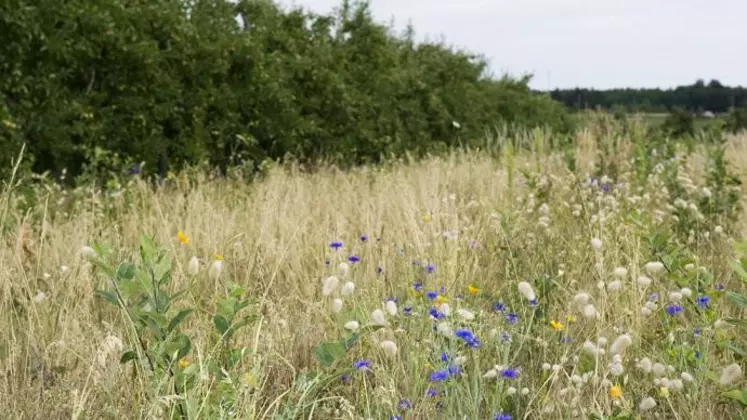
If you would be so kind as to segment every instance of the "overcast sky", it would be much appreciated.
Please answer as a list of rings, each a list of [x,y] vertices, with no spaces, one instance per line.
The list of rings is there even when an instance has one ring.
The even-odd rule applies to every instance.
[[[372,0],[372,8],[375,18],[385,24],[393,19],[397,28],[404,28],[411,19],[419,39],[438,39],[441,35],[450,44],[484,54],[490,61],[492,70],[498,74],[506,72],[517,76],[523,73],[534,73],[532,87],[539,89],[581,87],[607,88],[616,87],[669,87],[681,84],[690,84],[700,77],[707,80],[715,78],[728,85],[747,85],[747,0],[712,0],[708,1],[684,0]],[[320,12],[328,12],[341,4],[340,0],[281,0],[281,4],[295,4]]]

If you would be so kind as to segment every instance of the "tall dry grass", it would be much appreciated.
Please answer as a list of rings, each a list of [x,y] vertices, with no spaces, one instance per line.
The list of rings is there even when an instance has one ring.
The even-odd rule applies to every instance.
[[[149,394],[150,384],[117,365],[118,354],[106,354],[108,336],[133,339],[121,314],[93,295],[106,283],[78,253],[82,245],[105,242],[127,259],[135,255],[141,233],[152,234],[176,256],[172,288],[190,290],[186,302],[199,310],[185,326],[195,345],[189,360],[197,364],[209,352],[212,304],[231,281],[248,288],[263,319],[236,339],[251,352],[244,369],[258,380],[240,399],[239,418],[286,418],[289,407],[316,407],[313,418],[388,418],[400,398],[418,399],[425,385],[431,341],[410,339],[407,334],[391,331],[399,346],[399,358],[377,371],[366,392],[335,384],[308,398],[299,387],[299,374],[318,368],[311,351],[319,342],[340,337],[345,316],[364,318],[388,295],[409,296],[409,285],[423,276],[412,260],[434,263],[437,271],[425,280],[429,289],[446,287],[455,308],[469,283],[479,283],[483,293],[516,303],[516,282],[553,271],[556,289],[546,315],[563,322],[572,311],[567,301],[579,291],[594,292],[618,265],[631,270],[622,297],[598,299],[598,307],[607,317],[572,328],[574,345],[557,345],[555,332],[541,327],[545,348],[516,331],[510,351],[519,352],[523,373],[520,387],[531,393],[509,405],[526,418],[587,418],[593,411],[610,413],[617,408],[603,389],[580,392],[574,407],[562,392],[569,377],[550,381],[540,368],[543,363],[555,364],[579,354],[581,342],[604,335],[611,341],[623,330],[632,332],[635,343],[624,361],[631,378],[623,385],[624,397],[619,406],[637,414],[637,405],[646,394],[657,397],[659,418],[728,418],[736,413],[733,405],[720,405],[715,384],[706,376],[735,360],[711,343],[701,344],[708,357],[698,368],[687,367],[698,379],[667,399],[657,396],[655,387],[635,373],[635,360],[664,351],[655,324],[640,315],[641,296],[632,283],[651,254],[633,227],[610,207],[611,222],[572,217],[567,201],[575,189],[560,156],[527,154],[496,160],[479,153],[456,152],[448,156],[383,168],[369,167],[347,172],[330,169],[310,175],[289,167],[272,170],[264,180],[252,185],[206,178],[190,185],[185,181],[160,191],[138,181],[116,198],[93,193],[73,200],[68,193],[53,190],[25,214],[16,210],[24,197],[10,189],[0,201],[7,209],[2,223],[13,228],[5,232],[0,252],[0,411],[3,418],[158,418],[165,415],[159,407],[165,398]],[[460,406],[441,407],[444,419],[464,415],[486,419],[491,408],[507,408],[506,386],[482,385],[473,372]],[[355,299],[347,300],[343,317],[330,314],[329,301],[321,296],[321,283],[350,252],[362,257],[350,272],[356,287]],[[540,174],[555,188],[548,201],[552,216],[548,230],[537,227],[538,214],[525,212],[530,192],[521,168]],[[727,239],[708,239],[697,249],[700,260],[726,287],[738,287],[728,265],[730,249]],[[192,279],[185,272],[187,260],[196,254],[204,267],[219,253],[227,265],[221,281],[209,282],[204,274]],[[747,181],[747,136],[732,137],[728,154]],[[462,305],[477,313],[482,332],[502,327],[488,307],[471,301]],[[594,140],[582,134],[578,152],[581,168],[589,168],[595,157]],[[426,402],[418,403],[408,418],[430,418],[440,412]],[[588,246],[591,237],[602,237],[606,246],[601,267]],[[382,358],[371,342],[365,342],[350,357]],[[487,357],[469,362],[484,371],[499,361]],[[708,327],[703,320],[688,318],[681,330]],[[342,239],[346,247],[344,254],[331,252],[328,242]],[[190,235],[190,245],[178,244],[174,239],[179,229]],[[723,302],[716,302],[717,316],[735,315]],[[739,238],[747,233],[743,228],[728,234]]]

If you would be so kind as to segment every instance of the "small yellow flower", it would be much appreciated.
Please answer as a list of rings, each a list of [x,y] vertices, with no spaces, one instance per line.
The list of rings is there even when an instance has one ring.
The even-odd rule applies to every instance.
[[[659,391],[660,391],[660,396],[664,398],[668,398],[670,394],[669,391],[670,390],[666,387],[661,387]]]
[[[189,244],[190,240],[187,234],[186,234],[182,231],[178,231],[177,236],[177,241],[182,244]]]
[[[623,394],[622,388],[618,385],[615,385],[610,388],[608,392],[610,397],[615,400],[620,398]]]
[[[435,301],[436,301],[437,304],[442,304],[448,302],[448,300],[446,297],[439,295],[438,295]]]
[[[561,323],[554,320],[552,320],[551,322],[550,320],[550,325],[554,330],[558,331],[562,331],[565,329],[565,325]]]
[[[224,259],[222,255],[220,254],[215,254],[215,259],[221,261]]]
[[[572,323],[576,321],[577,320],[576,316],[572,315],[568,315],[566,318],[566,320],[568,323]]]
[[[481,289],[471,284],[467,287],[468,292],[473,295],[479,294],[481,291]]]
[[[191,363],[188,360],[184,359],[180,359],[178,362],[178,366],[182,369],[184,369],[188,367]]]
[[[425,212],[423,216],[423,221],[427,223],[431,221],[432,219],[432,218],[429,212]]]
[[[255,376],[248,372],[243,375],[243,382],[246,387],[250,388],[254,388],[257,384],[257,380]]]

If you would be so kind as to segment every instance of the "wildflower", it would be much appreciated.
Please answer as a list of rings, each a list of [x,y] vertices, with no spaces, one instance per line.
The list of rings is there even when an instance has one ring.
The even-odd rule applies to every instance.
[[[178,364],[179,368],[184,369],[188,367],[191,363],[188,360],[184,359],[180,359],[178,362]]]
[[[660,377],[665,375],[666,373],[666,369],[664,365],[660,363],[656,363],[654,364],[653,365],[652,370],[654,374],[655,375]]]
[[[637,280],[638,286],[642,288],[645,288],[651,285],[652,281],[653,280],[645,276],[639,276]]]
[[[480,342],[479,337],[475,336],[471,330],[467,329],[460,329],[455,332],[455,336],[463,340],[468,346],[472,348],[476,348],[480,346]]]
[[[620,280],[617,280],[613,281],[607,285],[607,290],[611,292],[615,292],[619,291],[622,287],[622,283]]]
[[[361,242],[366,242],[368,240],[368,236],[364,234],[362,236],[361,234],[359,238]]]
[[[696,297],[695,301],[698,307],[702,309],[707,309],[709,305],[710,301],[710,300],[709,296],[704,295]]]
[[[521,389],[520,394],[523,396],[525,396],[529,394],[529,392],[530,392],[528,388],[525,387]]]
[[[363,370],[370,370],[371,362],[367,360],[363,359],[357,361],[353,363],[353,368],[360,371]]]
[[[497,312],[504,312],[505,310],[505,306],[502,302],[498,302],[493,305],[493,309]]]
[[[349,261],[354,264],[359,262],[361,258],[355,255],[352,255],[348,257],[348,261]]]
[[[397,406],[399,410],[408,410],[412,409],[412,403],[407,399],[400,399]]]
[[[342,299],[336,298],[333,300],[332,307],[332,312],[334,313],[338,313],[342,310],[343,304],[343,303]]]
[[[461,368],[457,365],[451,365],[446,368],[446,372],[447,372],[449,376],[459,376],[462,372]]]
[[[347,263],[343,262],[339,264],[338,268],[340,276],[341,277],[344,279],[345,278],[346,278],[349,272],[349,266]]]
[[[429,274],[434,272],[435,270],[435,265],[431,264],[429,264],[425,266],[425,269],[428,274],[429,272]]]
[[[431,300],[435,300],[439,295],[438,296],[438,292],[433,291],[429,291],[425,293],[425,295],[426,297]]]
[[[435,397],[438,395],[438,391],[432,388],[430,388],[426,390],[426,396],[431,397]]]
[[[505,317],[506,321],[511,325],[515,324],[518,320],[518,316],[519,317],[516,313],[509,313],[505,315]]]
[[[591,241],[591,245],[594,250],[597,251],[601,250],[603,245],[602,241],[598,238],[592,238]]]
[[[91,259],[97,257],[97,254],[94,249],[88,246],[84,246],[80,248],[80,253],[83,257]]]
[[[343,296],[349,296],[353,294],[355,290],[355,285],[353,282],[349,281],[342,286],[340,293]]]
[[[516,394],[517,390],[517,389],[513,387],[509,387],[506,391],[506,393],[508,396],[512,396],[512,395]]]
[[[683,307],[679,305],[674,304],[670,304],[666,307],[666,311],[669,315],[674,316],[679,314],[683,312]]]
[[[412,288],[415,292],[422,293],[422,289],[423,287],[422,283],[418,282],[412,284]]]
[[[621,354],[624,350],[632,344],[632,340],[631,336],[627,334],[624,334],[617,337],[610,347],[610,351],[613,355],[617,354]]]
[[[493,368],[484,373],[482,377],[485,379],[493,379],[497,377],[498,373],[495,368]]]
[[[440,371],[436,371],[432,373],[431,374],[429,378],[430,382],[440,382],[446,380],[449,376],[449,375],[448,371],[444,370]]]
[[[438,307],[440,310],[445,316],[449,316],[450,314],[450,307],[448,303],[443,303],[439,305],[438,306]]]
[[[583,313],[584,317],[589,318],[596,318],[600,315],[599,314],[596,308],[592,303],[585,305],[583,308]]]
[[[557,321],[553,320],[548,324],[556,331],[562,331],[565,329],[565,325]]]
[[[475,295],[479,294],[481,291],[481,289],[471,284],[469,285],[468,285],[467,289],[470,294]]]
[[[37,291],[37,292],[32,299],[32,301],[36,304],[38,304],[45,300],[47,296],[44,292],[40,291]]]
[[[639,405],[639,409],[642,411],[647,411],[653,408],[657,405],[655,401],[652,397],[646,397],[641,401]]]
[[[388,300],[385,305],[386,311],[390,314],[388,315],[395,316],[397,313],[397,304],[392,300]]]
[[[329,296],[337,287],[339,283],[339,279],[335,276],[329,276],[324,280],[322,292],[323,296]]]
[[[389,357],[395,357],[397,353],[398,349],[396,343],[390,340],[385,340],[381,342],[380,341],[380,346]]]
[[[412,307],[410,306],[405,306],[403,309],[403,314],[406,316],[410,316],[412,313]]]
[[[682,390],[684,387],[682,380],[678,379],[674,379],[670,381],[669,388],[676,390]]]
[[[614,269],[613,274],[615,277],[619,278],[623,278],[627,276],[628,272],[628,271],[626,268],[622,267],[618,267]]]
[[[344,324],[344,328],[352,332],[354,332],[358,331],[359,327],[359,323],[356,321],[348,321],[348,322]]]
[[[543,371],[547,371],[551,369],[551,365],[548,363],[543,363],[542,368]]]
[[[512,416],[508,414],[504,413],[498,413],[494,415],[493,420],[512,420]]]
[[[449,301],[448,300],[446,297],[445,297],[441,295],[438,295],[435,300],[437,304],[443,304]]]
[[[222,259],[216,259],[211,265],[208,273],[211,280],[216,280],[220,277],[223,267],[223,263]]]
[[[518,288],[520,292],[527,300],[531,301],[536,300],[536,296],[534,291],[532,287],[529,283],[523,281],[518,284]]]
[[[431,214],[429,212],[425,212],[423,216],[423,221],[427,223],[431,221],[432,219]]]
[[[695,328],[693,332],[694,337],[700,337],[702,332],[700,328]]]
[[[456,313],[462,320],[469,321],[474,319],[475,315],[471,312],[468,310],[459,308],[456,312]]]
[[[516,369],[505,368],[500,371],[500,376],[506,379],[516,379],[519,375],[519,371]]]
[[[686,372],[682,372],[680,376],[683,381],[688,382],[694,382],[694,378],[690,373]]]
[[[188,245],[190,242],[190,240],[188,236],[182,231],[178,231],[177,236],[177,241],[182,244]]]
[[[383,311],[379,309],[377,309],[372,312],[371,317],[371,321],[372,325],[377,326],[386,326],[387,322]]]
[[[453,335],[453,331],[450,324],[446,322],[442,322],[437,325],[436,330],[441,334],[445,336],[449,336]]]
[[[343,243],[339,241],[332,241],[334,242],[330,242],[329,246],[334,249],[336,250],[340,249],[343,245]]]
[[[576,294],[573,299],[574,303],[578,305],[583,305],[587,303],[588,303],[591,298],[589,294],[585,292],[581,292]]]
[[[69,271],[69,266],[65,265],[61,265],[63,266],[60,266],[60,272],[64,274],[65,273]]]
[[[653,261],[647,263],[644,268],[645,268],[646,272],[651,275],[655,275],[661,273],[665,268],[664,264],[662,262],[658,261]]]
[[[692,295],[692,290],[686,287],[680,290],[680,294],[684,297],[686,298],[690,298]]]
[[[196,275],[199,271],[199,261],[197,257],[196,256],[192,256],[188,263],[187,268],[187,273],[191,276],[192,276]]]
[[[735,363],[723,368],[719,381],[720,384],[725,386],[731,384],[741,378],[742,374],[742,368],[737,364]]]
[[[377,266],[376,271],[375,269],[376,273],[377,274],[381,274],[383,272],[383,268],[381,266]]]
[[[682,293],[678,291],[673,291],[675,292],[670,292],[669,296],[669,300],[672,302],[679,302],[682,300],[683,296],[683,294]]]

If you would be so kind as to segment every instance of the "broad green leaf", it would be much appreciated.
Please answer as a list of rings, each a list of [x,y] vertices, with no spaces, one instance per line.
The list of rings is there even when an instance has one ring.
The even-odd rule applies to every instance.
[[[127,351],[121,356],[120,360],[120,364],[126,364],[126,363],[137,359],[137,355],[136,352],[132,351]]]
[[[216,314],[213,318],[213,322],[216,328],[222,336],[225,334],[229,327],[228,321],[222,315]]]
[[[134,278],[136,271],[136,266],[132,264],[128,263],[123,263],[118,266],[115,276],[115,280],[118,282],[125,280],[131,280]]]
[[[314,348],[314,355],[317,361],[322,365],[326,367],[332,366],[336,361],[344,357],[346,353],[346,349],[344,344],[340,342],[327,342],[320,344]]]
[[[730,391],[724,392],[721,395],[724,397],[732,399],[740,403],[741,407],[747,407],[747,390],[741,390],[735,389]]]
[[[726,293],[729,300],[730,300],[743,309],[747,309],[747,296],[743,294],[732,292],[730,291]]]
[[[728,340],[726,341],[722,341],[717,343],[717,347],[729,350],[743,358],[747,358],[747,352],[743,349],[735,344],[733,341]]]
[[[114,293],[107,291],[96,291],[95,293],[100,297],[108,301],[114,305],[119,307],[119,302],[117,297]]]
[[[173,332],[176,327],[186,319],[186,317],[190,315],[194,310],[192,309],[186,309],[179,312],[170,322],[167,328],[167,333]]]

